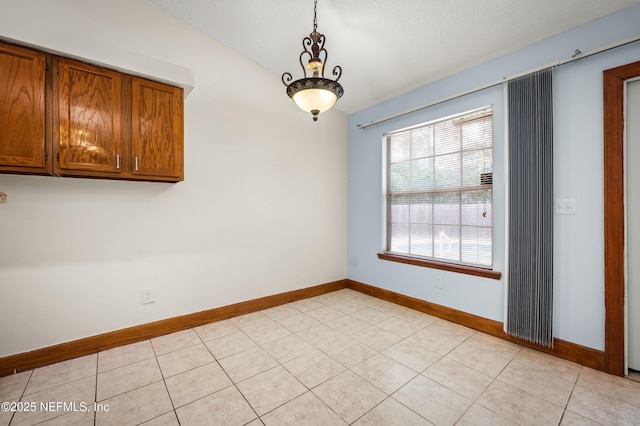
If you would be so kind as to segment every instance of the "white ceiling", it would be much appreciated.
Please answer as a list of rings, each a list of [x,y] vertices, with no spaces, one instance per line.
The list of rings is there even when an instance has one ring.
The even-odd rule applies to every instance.
[[[638,0],[318,0],[318,31],[325,34],[328,54],[326,77],[330,77],[330,71],[336,65],[342,65],[343,75],[340,81],[346,92],[335,108],[350,114],[418,87],[633,5],[640,4]],[[313,30],[313,0],[150,0],[171,13],[231,49],[274,72],[278,78],[287,70],[296,79],[303,77],[299,61],[303,38]]]

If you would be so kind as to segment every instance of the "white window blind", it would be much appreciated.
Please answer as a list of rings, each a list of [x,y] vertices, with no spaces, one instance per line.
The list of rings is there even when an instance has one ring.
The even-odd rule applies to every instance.
[[[447,119],[388,134],[386,138],[386,251],[395,254],[406,255],[465,265],[487,267],[492,267],[492,108],[487,108]]]

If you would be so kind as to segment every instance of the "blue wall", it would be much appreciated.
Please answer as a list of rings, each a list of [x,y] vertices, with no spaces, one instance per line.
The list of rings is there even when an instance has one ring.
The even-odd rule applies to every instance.
[[[494,280],[380,260],[376,256],[383,248],[382,138],[384,133],[487,105],[494,105],[494,269],[503,272],[505,263],[505,155],[503,86],[499,85],[361,130],[357,126],[467,91],[571,56],[577,48],[584,52],[640,35],[640,4],[423,87],[349,116],[348,129],[348,278],[498,321],[504,321],[504,279]],[[554,198],[575,198],[577,208],[576,215],[554,217],[554,337],[600,350],[604,349],[603,161],[602,70],[640,60],[640,41],[631,44],[558,67],[554,71]],[[435,278],[442,278],[443,289],[435,289]]]

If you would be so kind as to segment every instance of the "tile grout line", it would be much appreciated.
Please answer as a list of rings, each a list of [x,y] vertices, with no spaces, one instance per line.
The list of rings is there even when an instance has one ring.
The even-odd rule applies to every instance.
[[[24,397],[29,384],[30,383],[34,373],[35,369],[34,369],[30,371],[29,377],[27,380],[27,382],[18,399],[19,403]],[[13,412],[9,420],[8,426],[10,426],[15,418],[17,411],[16,411],[14,412]]]
[[[307,343],[311,345],[315,349],[319,351],[327,356],[335,362],[339,363],[342,367],[346,367],[344,371],[318,384],[312,388],[307,387],[304,383],[301,382],[299,378],[292,374],[280,361],[276,360],[282,368],[286,371],[303,386],[307,390],[302,394],[309,392],[315,396],[323,405],[336,415],[340,419],[344,420],[333,408],[328,405],[317,395],[312,390],[320,386],[324,383],[339,375],[344,373],[345,371],[349,371],[359,377],[361,377],[351,370],[352,367],[348,367],[343,364],[314,344],[305,340],[305,339],[300,336],[297,336]],[[327,307],[333,309],[342,314],[342,315],[336,318],[333,318],[326,321],[322,321],[316,318],[311,317],[320,323],[320,324],[328,326],[331,329],[343,335],[342,339],[343,338],[353,337],[345,334],[338,330],[337,330],[326,323],[328,322],[351,315],[338,310],[327,304],[323,305]],[[265,414],[265,415],[279,408],[296,399],[302,395],[298,395],[290,400],[285,402],[277,407],[274,408]],[[373,348],[370,348],[377,353],[359,362],[357,365],[376,355],[381,353]],[[375,407],[374,405],[371,409],[364,413],[359,418],[353,421],[355,422],[361,417],[365,415]],[[304,354],[291,360],[287,361],[288,362],[304,356]],[[381,403],[389,397],[388,395],[379,403]],[[374,325],[368,323],[369,328]],[[360,378],[362,379],[366,381],[366,379]],[[339,341],[340,339],[336,340]],[[262,345],[259,346],[262,347]]]
[[[418,372],[415,376],[405,383],[398,389],[397,389],[392,393],[388,395],[379,403],[366,412],[352,423],[352,424],[372,411],[378,406],[384,402],[391,398],[392,399],[406,408],[410,411],[414,413],[419,417],[423,419],[428,422],[430,421],[400,401],[393,397],[393,393],[394,394],[400,389],[412,381],[417,377],[423,374],[429,367],[425,367],[422,371]],[[438,321],[435,321],[417,330],[408,336],[405,337],[386,348],[382,351],[377,352],[383,356],[387,356],[381,352],[392,346],[404,341],[411,343],[408,338],[423,330],[424,330],[432,325]],[[391,358],[388,358],[406,367],[415,372],[411,367],[407,366],[402,363]],[[399,318],[396,316],[400,314],[391,314],[389,318]],[[417,343],[413,343],[423,347],[425,347]],[[445,356],[443,355],[438,359],[441,359]],[[430,348],[424,348],[428,350]],[[375,308],[370,308],[375,310]],[[384,320],[380,322],[387,321]]]
[[[338,413],[316,394],[313,390],[332,379],[348,371],[378,389],[377,387],[355,373],[352,369],[355,366],[348,367],[328,353],[319,346],[313,344],[314,348],[322,353],[345,368],[345,370],[332,377],[331,377],[316,385],[310,392],[323,403],[323,405],[333,412],[339,418],[349,425],[353,424],[387,399],[390,395],[386,395],[384,399],[363,413],[352,422],[348,422]],[[370,328],[375,325],[354,316],[352,314],[367,308],[368,305],[350,313],[345,313],[340,317],[328,321],[332,321],[347,316],[364,322],[368,325],[360,331]],[[323,324],[340,333],[343,337],[335,341],[321,346],[327,346],[347,338],[352,340],[355,333],[346,334],[341,331],[336,329],[325,322],[320,322]],[[376,353],[360,361],[356,365],[366,361],[381,352],[361,342],[356,339],[357,342],[362,344],[371,349]]]
[[[562,422],[568,410],[568,406],[578,382],[583,366],[580,366],[580,368],[576,377],[572,384],[571,390],[567,399],[564,405],[562,414],[560,419],[559,424],[562,424]]]
[[[154,352],[155,357],[156,361],[156,364],[158,364],[158,356],[160,355],[157,355],[155,345],[154,347],[153,342],[150,342],[152,349]],[[191,329],[195,332],[199,339],[201,343],[205,343],[204,342],[201,336],[196,332],[198,331]],[[160,369],[162,377],[164,378],[161,380],[165,380],[165,388],[166,386],[166,378],[165,378],[161,368]],[[97,398],[97,382],[96,384],[96,400]],[[376,353],[381,353],[373,348],[372,348]],[[361,308],[366,310],[367,306],[365,306]],[[320,324],[325,324],[326,326],[326,322],[320,322]],[[213,357],[215,361],[216,360],[217,362],[217,359],[214,355]],[[171,353],[176,351],[174,351],[170,351],[166,353]],[[390,317],[393,317],[393,314],[389,314]],[[188,347],[195,346],[196,344],[188,346]],[[314,345],[314,348],[319,349],[318,347]],[[283,364],[278,361],[278,364],[282,365]],[[183,349],[185,348],[180,348],[180,349],[176,349],[177,352],[177,350]],[[257,345],[260,347],[262,347],[262,345]],[[351,336],[344,336],[347,337],[353,337]],[[166,355],[164,352],[162,355]],[[364,360],[360,362],[364,362],[366,360]],[[350,368],[348,367],[346,368],[350,370]],[[223,369],[225,372],[226,374],[226,370]],[[244,330],[239,330],[242,331],[243,331],[244,334]],[[330,356],[333,359],[329,354],[326,355]],[[174,412],[175,410],[175,405],[174,407]],[[247,336],[249,339],[251,338]],[[96,371],[96,375],[98,374]],[[278,321],[273,320],[276,322]],[[201,344],[200,343],[196,343],[199,344]],[[209,352],[211,352],[210,349]],[[234,382],[232,381],[231,381],[232,383]],[[342,315],[345,316],[347,315]],[[372,326],[374,325],[369,325]],[[374,356],[376,355],[371,355]],[[143,361],[138,361],[141,362]],[[198,367],[193,367],[196,368]],[[96,379],[97,381],[97,376]],[[173,405],[173,400],[172,403]],[[374,309],[373,307],[372,309]],[[157,366],[159,367],[159,365]],[[97,366],[96,368],[98,368]],[[192,370],[191,368],[190,370]],[[188,369],[187,371],[189,371]],[[246,336],[246,333],[245,334]],[[228,377],[228,374],[227,375]],[[306,389],[306,386],[305,387]],[[168,392],[168,389],[167,390]]]
[[[153,344],[152,339],[148,339],[151,346],[152,350],[154,354],[154,358],[162,379],[163,384],[169,398],[173,411],[175,418],[180,426],[180,421],[177,414],[176,408],[166,383],[166,379],[163,371],[158,360],[158,355],[157,355],[155,346]],[[158,416],[154,417],[155,418],[159,417],[168,413],[163,413]],[[142,423],[152,420],[153,419],[147,419]],[[140,389],[142,386],[136,389]],[[156,383],[158,382],[153,382]]]
[[[606,393],[601,391],[597,389],[588,389],[589,391],[608,398],[612,399],[616,401],[624,404],[629,405],[635,408],[640,408],[640,404],[632,403],[611,394]],[[577,383],[584,368],[590,368],[585,366],[580,365],[581,368],[577,378],[576,379],[575,386],[579,386],[583,388],[587,387]],[[622,380],[630,380],[625,377],[622,378]],[[573,413],[584,417],[586,417],[582,415],[577,413]],[[630,381],[628,382],[632,383],[635,381]],[[596,421],[594,420],[589,418],[589,420]],[[619,376],[612,376],[617,378]],[[602,373],[605,374],[607,373]]]
[[[94,402],[96,405],[98,401],[97,399],[99,372],[99,368],[100,352],[97,352],[96,355],[95,379],[94,396]],[[94,409],[93,412],[93,422],[94,426],[97,426],[97,414]]]
[[[205,398],[216,393],[233,386],[236,390],[242,397],[247,404],[254,413],[257,419],[260,419],[260,417],[254,408],[249,402],[244,394],[239,389],[236,382],[229,376],[229,374],[220,363],[218,359],[211,351],[211,350],[205,343],[196,331],[194,330],[207,350],[211,355],[216,363],[224,373],[227,377],[231,383],[231,385],[212,393],[197,399],[198,400]],[[249,424],[256,419],[254,419],[245,424]],[[194,402],[196,401],[192,401],[185,405],[185,406]],[[240,331],[244,333],[241,328]],[[247,338],[251,339],[248,335]],[[260,420],[263,424],[265,423]],[[177,412],[176,415],[177,418]]]
[[[313,344],[314,348],[318,350],[342,366],[347,368],[342,372],[337,375],[343,374],[345,371],[349,371],[354,374],[361,379],[373,386],[377,389],[385,393],[385,397],[380,402],[376,404],[368,410],[363,413],[352,422],[349,424],[353,424],[373,410],[385,401],[392,397],[392,394],[387,394],[382,390],[372,383],[370,383],[367,379],[362,377],[353,371],[353,367],[354,367],[363,363],[377,355],[387,356],[380,351],[365,344],[368,347],[376,353],[360,361],[353,366],[348,367],[343,364],[337,360],[331,355],[319,347],[314,345]],[[367,329],[371,327],[375,327],[383,331],[387,331],[375,326],[378,324],[387,320],[391,318],[396,318],[398,314],[388,314],[367,305],[361,306],[361,308],[349,313],[343,313],[341,317],[330,320],[328,322],[335,320],[340,318],[349,317],[356,320],[363,321],[363,320],[351,315],[365,309],[370,308],[380,313],[389,315],[389,318],[378,322],[376,324],[372,324],[366,321],[364,321],[368,326],[363,329]],[[321,383],[316,385],[315,387],[308,390],[312,393],[329,409],[342,419],[342,417],[337,413],[312,391],[314,389],[320,386],[338,375],[329,378]],[[336,329],[330,325],[325,322],[320,323],[327,325],[334,330],[344,335],[344,339],[348,338],[353,339],[353,336],[358,332],[346,334]],[[392,344],[389,347],[394,345],[407,338],[401,338],[401,340]],[[426,326],[415,332],[417,332],[427,327]],[[415,413],[415,412],[408,407],[406,408]],[[416,413],[420,418],[424,418],[417,413]],[[418,372],[414,378],[421,373]],[[398,361],[392,360],[396,363]],[[403,365],[402,362],[398,364]],[[332,306],[328,306],[334,309]],[[358,343],[364,343],[358,341]],[[410,369],[407,365],[406,367]]]
[[[285,364],[281,362],[272,357],[278,364],[278,365],[255,375],[254,377],[267,371],[271,371],[279,366],[280,367],[291,376],[307,390],[299,395],[289,400],[284,402],[276,407],[275,407],[257,418],[264,424],[262,420],[262,416],[264,416],[291,402],[296,399],[308,392],[312,394],[326,407],[333,412],[340,418],[341,418],[338,414],[315,394],[313,390],[300,381],[300,379],[290,372],[284,365]],[[306,342],[307,344],[311,345],[314,349],[319,350],[316,346],[305,340],[294,332],[287,329],[291,334],[289,335],[294,335]],[[287,335],[262,344],[260,344],[254,341],[257,345],[269,355],[267,351],[263,347],[263,345],[282,338],[289,336]],[[286,329],[278,320],[274,320],[278,325]],[[301,357],[306,354],[301,355],[285,362],[285,363]],[[326,324],[320,321],[316,319],[321,324]],[[249,378],[242,380],[244,381],[249,379]],[[243,393],[238,389],[241,394]],[[307,315],[299,311],[302,314]],[[280,319],[287,318],[285,317]],[[316,318],[310,317],[314,319]],[[316,385],[316,387],[320,385]],[[291,308],[295,309],[294,307]]]
[[[489,384],[474,398],[468,398],[452,388],[426,376],[425,373],[432,367],[434,372],[438,370],[433,366],[439,362],[449,356],[454,351],[462,345],[469,342],[475,336],[483,336],[486,334],[472,329],[473,333],[465,338],[444,354],[433,352],[439,357],[429,364],[406,382],[389,394],[365,378],[361,376],[353,370],[356,367],[376,356],[381,355],[415,372],[417,371],[405,364],[404,362],[398,361],[383,352],[394,346],[403,342],[421,348],[419,352],[416,352],[417,356],[422,356],[422,348],[426,351],[432,352],[430,348],[409,339],[419,333],[420,333],[441,322],[449,323],[449,321],[438,319],[429,323],[414,331],[406,337],[379,327],[379,324],[393,318],[404,320],[401,316],[403,312],[388,310],[384,310],[385,306],[380,304],[372,305],[363,302],[360,305],[360,299],[357,300],[358,308],[354,311],[348,313],[336,308],[332,304],[342,303],[344,300],[344,306],[352,306],[351,303],[357,303],[349,295],[341,298],[337,296],[331,299],[326,298],[319,300],[309,299],[322,306],[317,306],[307,312],[326,307],[334,310],[340,313],[340,317],[328,319],[326,317],[322,322],[292,306],[290,307],[298,313],[292,313],[277,320],[264,313],[264,309],[260,311],[263,315],[279,326],[287,330],[290,334],[276,338],[260,344],[248,335],[245,329],[249,330],[255,327],[260,327],[260,325],[250,327],[240,328],[232,322],[232,323],[244,337],[255,344],[255,347],[265,352],[270,358],[274,360],[276,365],[265,370],[243,379],[237,383],[231,379],[228,372],[222,366],[219,359],[213,354],[212,350],[206,343],[228,335],[225,335],[216,337],[205,342],[203,338],[195,328],[188,329],[188,331],[195,333],[199,343],[190,344],[184,347],[181,347],[159,355],[156,353],[156,349],[151,339],[148,340],[152,350],[156,365],[158,369],[166,391],[169,397],[177,425],[181,424],[180,420],[177,415],[176,407],[168,388],[167,381],[170,377],[166,377],[160,366],[159,357],[202,344],[210,355],[213,357],[213,361],[182,371],[171,376],[172,377],[200,368],[215,361],[217,365],[224,373],[231,384],[224,388],[195,399],[184,404],[181,406],[186,406],[223,390],[230,388],[232,384],[237,392],[241,394],[244,401],[252,410],[256,417],[248,423],[251,423],[257,420],[256,423],[265,424],[262,418],[268,414],[295,400],[308,392],[320,401],[324,407],[344,421],[344,418],[340,415],[314,392],[315,389],[347,371],[350,372],[360,379],[379,390],[385,395],[383,399],[360,415],[354,420],[350,424],[360,421],[364,417],[368,415],[382,404],[386,402],[391,398],[403,408],[428,421],[426,418],[403,403],[394,397],[397,392],[409,383],[419,377],[425,377],[431,380],[456,394],[466,398],[472,402],[470,404],[455,421],[454,424],[459,424],[475,404],[503,419],[507,419],[514,422],[511,418],[497,412],[477,402],[485,396],[491,387],[498,381],[501,383],[510,384],[504,380],[508,380],[508,375],[504,372],[511,366],[521,365],[516,360],[520,354],[524,355],[523,348],[518,344],[518,351],[512,356],[494,377],[490,377],[494,374],[487,374],[475,368],[483,365],[477,364],[475,358],[467,358],[475,367],[465,364],[461,364],[468,368],[491,378]],[[280,367],[295,379],[299,383],[301,384],[304,390],[301,394],[286,400],[276,407],[272,408],[261,416],[257,412],[253,407],[245,395],[239,389],[238,384],[274,369]],[[322,325],[340,334],[341,337],[337,340],[322,345],[325,346],[330,345],[343,339],[348,339],[348,342],[361,344],[372,350],[373,354],[359,361],[354,365],[348,367],[333,357],[323,349],[307,340],[299,334],[308,329]],[[395,337],[401,339],[387,346],[386,345],[387,339],[382,335],[380,341],[376,340],[376,343],[384,343],[384,345],[380,344],[374,345],[377,347],[385,346],[381,351],[364,343],[366,336],[373,337],[377,337],[372,335],[366,335],[362,341],[356,337],[361,330],[353,333],[345,333],[328,324],[337,319],[345,318],[359,320],[353,314],[366,309],[370,309],[385,315],[387,318],[374,324],[366,321],[367,325],[366,329],[374,327],[378,330],[389,333]],[[336,375],[332,376],[317,384],[312,388],[304,384],[299,377],[285,367],[285,364],[305,356],[313,351],[316,351],[339,365],[343,370]],[[290,360],[280,361],[285,358],[279,355],[277,359],[266,350],[264,346],[271,343],[290,336],[295,336],[307,344],[312,348],[307,352],[301,354]],[[315,325],[296,331],[291,330],[279,322],[295,315],[303,315],[317,322]],[[561,406],[562,410],[558,423],[561,423],[567,414],[569,404],[577,389],[578,383],[582,374],[587,371],[586,367],[579,364],[579,369],[577,375],[573,381],[567,398]],[[593,392],[599,395],[605,396],[613,400],[633,406],[636,406],[636,404],[626,402],[627,394],[618,393],[618,387],[611,391],[599,387]],[[100,351],[96,355],[94,397],[94,402],[97,402],[100,370]],[[36,369],[32,369],[29,373],[26,383],[19,398],[20,401],[26,396],[27,390],[30,384],[35,383],[34,379]],[[525,364],[524,368],[538,370],[542,373],[553,375],[555,377],[562,377],[551,372],[556,370],[550,367],[556,368],[552,365],[546,370],[537,364],[527,367]],[[499,348],[494,346],[486,346],[488,356],[495,352],[501,355],[506,355],[512,351],[505,348],[505,353]],[[119,368],[123,368],[150,360],[151,356],[149,359],[139,360],[107,371],[113,371]],[[510,385],[517,389],[523,391],[528,395],[537,396],[520,387],[523,385]],[[578,414],[572,411],[571,414],[596,422],[586,415]],[[9,425],[13,424],[16,420],[14,412],[9,419]],[[94,426],[98,424],[97,419],[97,413],[93,412],[93,422]],[[63,385],[57,385],[35,392],[33,394],[55,388]],[[495,371],[493,363],[487,364],[488,371]],[[240,354],[255,348],[250,348],[228,356],[228,357]],[[165,415],[171,411],[143,421],[146,422]],[[426,357],[423,364],[429,363],[432,357]],[[559,405],[538,396],[538,398],[556,405]],[[84,378],[69,381],[69,384]],[[139,386],[132,390],[141,388],[148,385]],[[454,359],[448,359],[452,362],[459,363]],[[620,392],[628,388],[622,386]],[[131,391],[129,390],[118,395],[122,395]],[[482,339],[477,343],[485,343]],[[371,295],[366,297],[371,300]],[[526,360],[521,357],[520,361]],[[502,373],[506,375],[501,378]],[[603,389],[609,393],[602,392]],[[477,346],[481,349],[484,346]],[[381,387],[385,384],[381,382]],[[463,388],[458,387],[458,389],[463,390]],[[344,308],[348,310],[353,308]],[[296,344],[299,342],[290,342]],[[620,396],[611,396],[615,394]],[[354,410],[349,412],[353,414]],[[286,303],[284,306],[290,305]],[[425,342],[429,342],[428,338]],[[449,346],[446,343],[445,347]]]
[[[344,371],[337,374],[318,384],[312,388],[307,387],[305,384],[300,381],[300,379],[286,369],[284,365],[281,366],[287,371],[307,389],[307,392],[311,393],[314,397],[318,399],[319,401],[339,418],[344,420],[333,408],[326,404],[324,400],[317,395],[313,390],[335,377],[343,373]],[[314,345],[310,345],[315,348],[314,349],[318,350],[323,353],[336,362],[342,366],[344,366],[334,359],[329,355],[325,353]],[[348,367],[345,371],[349,370]],[[297,357],[296,359],[301,357]]]
[[[602,425],[600,422],[588,417],[581,414],[576,413],[572,411],[568,410],[568,405],[578,384],[578,381],[582,372],[585,367],[582,365],[580,365],[580,368],[575,380],[573,383],[572,388],[564,408],[559,424],[562,424],[562,421],[567,412],[567,411],[580,417],[597,424]],[[609,395],[603,394],[597,391],[593,391],[595,392],[610,397]],[[612,398],[617,399],[618,398]]]
[[[427,367],[422,371],[418,374],[426,378],[432,380],[426,376],[424,376],[424,372],[426,371],[438,362],[443,359],[457,348],[467,341],[479,332],[475,331],[465,339],[442,356],[430,366]],[[467,397],[452,389],[447,386],[440,383],[440,384],[449,390],[465,398],[470,399],[471,403],[462,413],[455,421],[454,425],[458,423],[464,416],[479,398],[481,397],[482,393],[475,400],[471,400],[471,398],[467,398]],[[484,393],[495,379],[490,383],[483,392]],[[475,369],[467,366],[466,367],[476,371]],[[450,361],[456,362],[454,359]],[[478,371],[479,373],[484,374],[484,373]],[[433,380],[434,382],[439,383],[439,382]]]
[[[500,375],[507,367],[517,356],[522,350],[522,347],[518,345],[519,346],[519,350],[514,356],[491,381],[480,394],[465,411],[456,422],[456,425],[460,421],[473,405],[477,403],[485,409],[490,411],[498,416],[514,423],[516,422],[506,417],[502,414],[498,413],[491,409],[483,405],[478,403],[478,402],[482,397],[488,390],[498,379]]]

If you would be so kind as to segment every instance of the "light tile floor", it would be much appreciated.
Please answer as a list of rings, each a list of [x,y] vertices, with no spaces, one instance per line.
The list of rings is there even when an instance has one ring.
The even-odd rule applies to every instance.
[[[510,343],[437,318],[346,289],[335,292],[25,372],[0,379],[0,399],[20,412],[0,411],[0,426],[9,425],[253,425],[405,425],[640,425],[640,383],[613,376]]]

